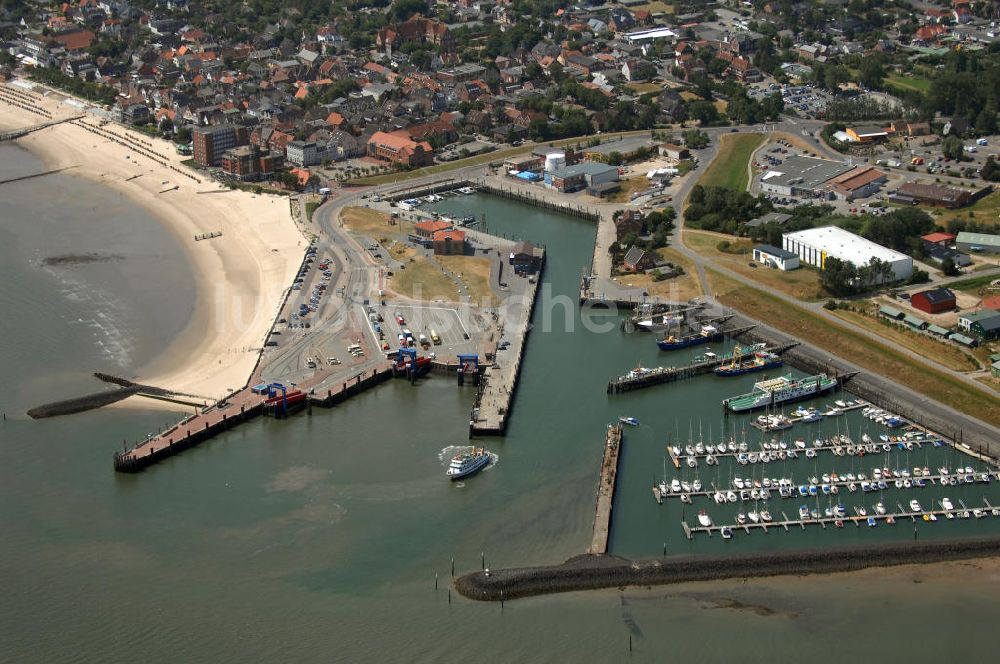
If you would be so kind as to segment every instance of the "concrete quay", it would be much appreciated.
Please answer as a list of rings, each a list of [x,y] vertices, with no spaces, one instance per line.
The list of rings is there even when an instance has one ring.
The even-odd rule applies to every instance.
[[[527,307],[513,310],[507,320],[501,322],[501,336],[508,325],[512,325],[515,332],[507,349],[494,354],[494,361],[485,367],[481,376],[475,403],[470,418],[470,436],[504,435],[518,381],[526,344],[531,328],[531,322],[545,260],[543,252],[541,266],[524,294]]]
[[[588,553],[593,554],[603,554],[607,553],[610,530],[622,438],[623,428],[621,424],[615,424],[608,427],[597,495],[592,541]]]

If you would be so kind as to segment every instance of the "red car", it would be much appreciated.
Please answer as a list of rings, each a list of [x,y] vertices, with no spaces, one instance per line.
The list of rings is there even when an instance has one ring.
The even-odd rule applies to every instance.
[[[403,316],[399,313],[397,313],[399,312],[395,313],[395,319],[396,321],[400,326],[405,325],[405,320]]]

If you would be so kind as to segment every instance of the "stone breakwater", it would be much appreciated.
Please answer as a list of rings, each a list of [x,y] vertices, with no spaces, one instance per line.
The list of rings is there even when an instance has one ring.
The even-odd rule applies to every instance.
[[[866,568],[929,563],[1000,555],[1000,537],[883,544],[860,547],[727,556],[677,556],[635,561],[611,555],[582,555],[555,566],[479,571],[456,578],[454,586],[463,595],[473,600],[494,601],[554,593],[631,586],[646,586],[737,578],[762,577],[859,571]]]

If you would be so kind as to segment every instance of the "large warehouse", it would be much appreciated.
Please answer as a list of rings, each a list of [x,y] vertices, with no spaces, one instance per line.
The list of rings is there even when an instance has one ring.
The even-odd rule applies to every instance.
[[[822,189],[826,182],[851,170],[855,167],[845,163],[817,158],[798,156],[789,156],[779,165],[775,166],[763,174],[760,179],[761,190],[766,193],[774,193],[782,196],[803,195],[811,196]]]
[[[852,264],[856,267],[867,265],[873,257],[877,258],[890,264],[893,270],[893,280],[901,280],[910,277],[913,271],[912,260],[909,256],[882,246],[835,226],[827,226],[783,234],[783,248],[798,255],[801,261],[820,268],[824,268],[826,258],[833,257]]]

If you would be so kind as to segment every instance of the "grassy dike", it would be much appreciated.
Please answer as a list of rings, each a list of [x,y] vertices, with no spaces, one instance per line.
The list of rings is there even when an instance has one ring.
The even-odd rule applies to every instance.
[[[764,143],[765,135],[757,133],[736,133],[723,135],[720,140],[719,152],[697,183],[703,186],[717,186],[742,191],[746,190],[749,180],[748,167],[752,154]]]
[[[815,313],[795,306],[764,291],[742,284],[707,267],[712,289],[720,303],[767,324],[783,332],[840,356],[873,373],[890,379],[928,396],[954,409],[987,422],[996,422],[1000,416],[1000,406],[996,397],[985,393],[948,374],[923,365],[917,365],[909,358],[894,348],[875,341],[854,330],[823,319]]]

